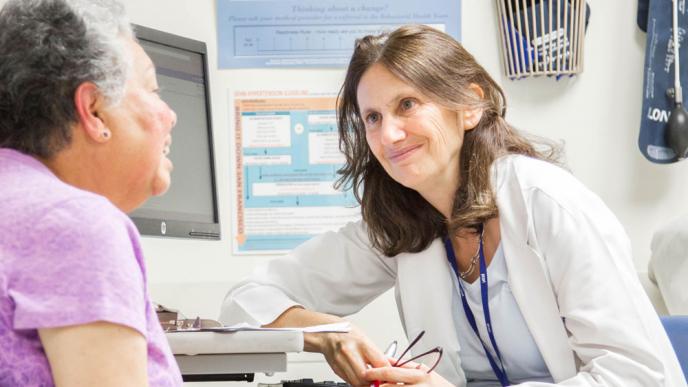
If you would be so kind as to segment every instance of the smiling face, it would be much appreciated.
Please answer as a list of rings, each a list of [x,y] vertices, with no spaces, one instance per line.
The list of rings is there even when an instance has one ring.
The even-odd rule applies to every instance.
[[[426,192],[438,189],[454,192],[458,188],[459,168],[459,157],[463,139],[464,129],[460,113],[440,106],[394,75],[380,63],[372,65],[363,75],[357,89],[358,108],[365,126],[367,142],[373,154],[390,176],[397,182],[426,196]]]
[[[172,164],[168,157],[171,141],[171,130],[176,122],[176,115],[160,97],[158,93],[158,87],[154,65],[139,44],[130,39],[128,46],[132,60],[132,68],[131,75],[127,82],[124,96],[119,104],[101,110],[98,115],[111,132],[110,145],[110,163],[113,181],[117,181],[122,189],[114,200],[119,207],[126,211],[132,210],[140,205],[152,195],[160,195],[169,189]]]

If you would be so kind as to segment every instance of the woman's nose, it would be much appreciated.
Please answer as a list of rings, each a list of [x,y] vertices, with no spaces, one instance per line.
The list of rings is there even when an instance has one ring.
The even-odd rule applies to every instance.
[[[391,117],[387,117],[387,119],[383,122],[381,130],[383,144],[393,144],[406,138],[406,133],[403,120],[398,119]]]

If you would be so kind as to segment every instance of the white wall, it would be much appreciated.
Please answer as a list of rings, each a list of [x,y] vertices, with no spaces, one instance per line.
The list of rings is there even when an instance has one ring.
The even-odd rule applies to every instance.
[[[645,160],[638,150],[637,141],[640,116],[645,37],[636,27],[635,3],[624,0],[589,0],[592,12],[586,43],[584,73],[576,78],[559,81],[548,79],[509,81],[502,74],[494,0],[463,0],[462,35],[464,44],[505,88],[510,104],[508,119],[518,127],[546,137],[565,140],[568,163],[575,175],[594,191],[598,193],[623,223],[633,243],[634,258],[638,271],[646,271],[651,235],[661,224],[684,212],[688,167],[686,162],[670,165],[654,165]],[[283,88],[285,78],[293,85],[339,84],[343,70],[216,70],[215,1],[161,0],[124,0],[133,22],[206,42],[210,51],[212,90],[220,205],[223,237],[219,242],[193,241],[144,238],[152,295],[158,302],[181,308],[189,316],[216,316],[224,293],[231,283],[248,274],[255,265],[271,257],[235,256],[231,255],[231,209],[232,111],[228,94],[239,89],[267,87]],[[388,294],[372,308],[368,308],[358,319],[380,346],[402,334],[395,318],[392,298]]]

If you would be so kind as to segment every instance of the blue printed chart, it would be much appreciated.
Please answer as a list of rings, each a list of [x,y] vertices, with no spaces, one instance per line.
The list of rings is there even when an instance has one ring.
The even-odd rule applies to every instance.
[[[351,191],[336,190],[333,185],[338,176],[337,171],[344,162],[344,157],[339,150],[334,108],[335,97],[324,97],[283,96],[268,98],[235,98],[237,202],[235,253],[250,253],[281,252],[290,250],[317,234],[338,229],[346,223],[360,219],[360,209]]]
[[[389,31],[408,23],[428,24],[460,39],[460,0],[425,0],[421,2],[406,0],[391,1],[385,0],[369,0],[365,2],[346,0],[217,0],[219,68],[276,67],[346,67],[353,50],[355,39],[367,35]]]

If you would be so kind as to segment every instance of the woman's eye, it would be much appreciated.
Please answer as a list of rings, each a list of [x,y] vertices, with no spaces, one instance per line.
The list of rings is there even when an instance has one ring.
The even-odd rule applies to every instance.
[[[379,114],[377,113],[371,113],[366,116],[366,124],[371,125],[372,125],[378,122],[379,120]]]
[[[407,111],[415,107],[416,106],[416,102],[415,100],[410,98],[406,98],[401,101],[401,106],[402,110]]]

